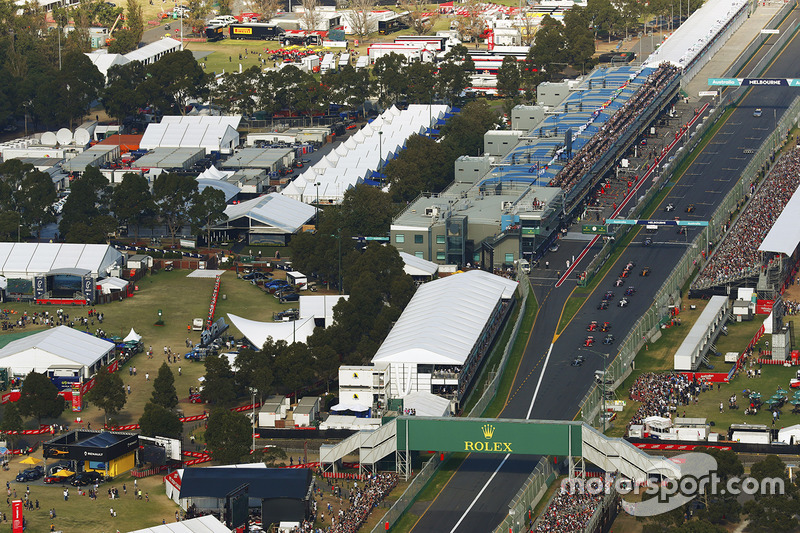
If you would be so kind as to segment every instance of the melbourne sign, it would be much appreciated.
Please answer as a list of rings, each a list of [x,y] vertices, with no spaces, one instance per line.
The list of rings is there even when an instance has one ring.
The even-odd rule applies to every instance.
[[[412,417],[400,417],[397,421],[397,446],[399,450],[437,451],[540,455],[581,455],[582,425],[576,422],[499,419],[445,418],[418,418]]]

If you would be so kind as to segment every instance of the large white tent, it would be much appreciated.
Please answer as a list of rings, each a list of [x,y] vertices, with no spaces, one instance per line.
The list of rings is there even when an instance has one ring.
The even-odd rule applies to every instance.
[[[786,204],[784,208],[760,245],[758,250],[762,252],[770,252],[779,253],[791,256],[797,248],[800,243],[800,224],[798,224],[798,219],[800,211],[800,194],[796,191]]]
[[[70,269],[85,271],[94,278],[101,278],[107,276],[112,268],[124,265],[124,256],[113,247],[101,244],[20,243],[0,242],[0,273],[7,278],[33,279],[37,275],[44,275],[52,271]]]
[[[404,272],[413,277],[433,277],[438,271],[439,265],[435,263],[401,251],[399,253],[401,258],[404,262]]]
[[[296,342],[305,342],[308,336],[312,335],[315,325],[313,317],[302,318],[294,321],[278,322],[264,322],[251,320],[232,314],[228,314],[231,324],[241,332],[254,346],[261,348],[270,336],[274,341],[284,340],[289,344]]]
[[[213,515],[206,515],[201,517],[158,525],[130,532],[131,533],[230,533],[231,531]]]
[[[231,153],[234,147],[239,144],[239,135],[236,129],[241,121],[241,116],[165,116],[160,123],[149,124],[140,142],[140,148],[149,150],[157,148],[203,148],[208,153],[215,151]]]
[[[307,204],[277,193],[271,193],[233,205],[227,206],[225,210],[227,220],[213,227],[212,231],[246,231],[248,235],[248,242],[285,242],[289,236],[297,232],[316,215],[316,208]]]
[[[102,366],[110,361],[115,344],[66,326],[59,326],[11,342],[0,350],[0,367],[11,369],[11,375],[23,376],[32,371],[43,373],[55,369],[66,369],[74,371],[76,375],[88,378]]]

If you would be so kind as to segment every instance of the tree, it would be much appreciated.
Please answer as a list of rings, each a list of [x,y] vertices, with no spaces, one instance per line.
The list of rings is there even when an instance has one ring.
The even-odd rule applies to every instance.
[[[451,182],[453,173],[452,162],[448,157],[447,150],[443,144],[424,136],[414,135],[407,140],[406,148],[400,157],[390,160],[383,170],[391,184],[390,193],[395,202],[412,201],[421,191],[439,192]]]
[[[564,27],[562,23],[546,14],[542,19],[541,26],[535,37],[534,42],[530,50],[529,55],[533,64],[546,72],[548,76],[552,76],[551,67],[552,63],[566,63],[567,58],[566,45],[567,42],[564,33]]]
[[[319,4],[318,0],[301,0],[302,12],[301,20],[305,30],[318,30],[321,20],[321,14],[319,10]]]
[[[339,206],[331,206],[332,210],[338,210],[341,225],[349,234],[359,236],[378,236],[388,234],[392,218],[396,212],[396,208],[391,200],[390,194],[376,187],[361,184],[350,189],[345,192],[342,202]]]
[[[119,412],[124,406],[127,400],[127,397],[122,379],[119,373],[109,373],[106,367],[101,367],[95,376],[95,383],[91,390],[85,395],[85,399],[99,408],[104,411],[104,417],[107,425],[108,415],[113,415]]]
[[[587,0],[586,13],[587,20],[591,20],[594,30],[595,40],[599,34],[606,34],[610,41],[613,30],[620,20],[620,15],[610,0]]]
[[[137,48],[140,41],[141,41],[144,31],[144,25],[142,7],[140,0],[127,0],[127,15],[126,19],[127,27],[130,32],[132,40],[136,43],[132,49]]]
[[[159,436],[180,439],[183,431],[183,424],[177,414],[173,411],[153,402],[149,402],[145,405],[143,413],[138,421],[142,435],[152,437]]]
[[[77,180],[73,181],[70,187],[71,192],[63,206],[61,220],[59,224],[59,232],[69,240],[72,226],[78,222],[88,226],[88,231],[99,216],[108,214],[110,187],[107,180],[96,167],[89,166]],[[82,227],[80,238],[73,235],[74,242],[86,242],[79,239],[86,238],[82,231],[87,231],[87,227]]]
[[[376,5],[376,0],[349,0],[350,18],[350,25],[354,34],[358,36],[362,39],[376,30],[371,14]]]
[[[143,175],[136,173],[124,173],[120,184],[115,187],[111,199],[111,207],[118,223],[133,226],[136,240],[138,240],[140,227],[152,221],[156,211],[156,206],[153,200],[148,181]]]
[[[154,200],[162,220],[166,224],[174,244],[176,235],[186,223],[191,221],[190,210],[197,194],[197,180],[190,176],[171,173],[162,173],[153,181],[153,190]]]
[[[250,4],[253,10],[260,13],[262,21],[269,22],[280,11],[283,4],[280,0],[250,0]]]
[[[211,95],[214,102],[227,112],[235,112],[248,115],[260,107],[258,103],[258,91],[261,84],[261,69],[257,66],[253,66],[240,73],[234,71],[225,73],[218,84],[212,86]]]
[[[483,7],[479,0],[468,0],[460,8],[456,20],[461,38],[464,42],[476,42],[486,29],[486,22]]]
[[[248,455],[252,429],[246,416],[240,413],[223,409],[216,409],[211,412],[207,422],[207,429],[205,434],[206,444],[214,460],[222,464],[231,464],[239,462]]]
[[[243,388],[256,390],[261,402],[269,395],[273,387],[274,379],[271,368],[274,355],[278,350],[285,349],[286,345],[285,341],[274,342],[271,337],[268,337],[264,347],[258,350],[241,349],[234,361],[238,370],[236,377],[237,381]]]
[[[233,0],[218,0],[219,12],[220,15],[231,15],[232,11]]]
[[[226,357],[215,355],[206,357],[205,366],[206,371],[201,394],[201,400],[214,404],[225,404],[233,401],[237,396],[237,391],[234,376]]]
[[[193,32],[196,28],[202,30],[205,26],[205,21],[210,12],[210,4],[204,0],[188,0],[188,7],[189,9],[188,14],[184,20],[184,31]]]
[[[195,59],[191,51],[185,50],[167,54],[158,61],[148,66],[147,71],[149,76],[140,88],[147,94],[149,102],[155,106],[163,113],[186,114],[186,106],[190,99],[199,99],[207,97],[209,93],[208,83],[209,77],[202,69]]]
[[[505,56],[497,73],[497,85],[498,91],[502,97],[518,100],[519,96],[519,91],[522,79],[518,61],[515,56]]]
[[[64,399],[58,395],[58,390],[46,375],[31,371],[24,379],[20,397],[18,403],[19,412],[22,416],[35,418],[40,425],[43,418],[56,418],[63,412],[66,406]]]
[[[279,462],[283,462],[287,459],[287,455],[284,449],[277,447],[273,446],[262,451],[261,453],[261,458],[265,464],[269,467],[273,467],[277,466]]]
[[[18,434],[23,428],[23,421],[16,402],[9,402],[4,406],[2,422],[0,420],[0,432],[4,435],[5,439],[12,443],[18,438]]]
[[[38,236],[45,225],[56,220],[52,207],[57,197],[54,184],[49,174],[36,170],[30,170],[25,175],[14,194],[18,198],[14,201],[22,217],[22,223]]]
[[[206,245],[210,247],[211,241],[211,228],[216,224],[229,218],[224,212],[226,207],[225,195],[221,190],[211,187],[205,187],[196,197],[190,210],[189,216],[193,221],[192,225],[194,230],[199,232],[205,229],[206,233]]]
[[[399,96],[405,93],[407,86],[407,81],[404,74],[404,69],[407,61],[405,57],[393,52],[377,59],[374,64],[373,71],[377,88],[376,92],[379,96],[381,102],[384,106],[388,106],[396,102],[399,98]]]
[[[455,46],[445,54],[443,61],[439,63],[439,73],[436,79],[436,91],[440,98],[444,99],[450,103],[461,102],[462,94],[470,84],[470,74],[474,69],[474,63],[471,58],[467,49],[464,45],[459,44]]]
[[[172,409],[178,405],[178,399],[176,390],[174,384],[174,376],[170,368],[166,363],[163,362],[153,383],[152,403],[156,404],[168,409]]]
[[[409,26],[418,36],[430,32],[439,16],[436,12],[432,14],[429,10],[429,5],[423,0],[409,0],[401,4],[401,8],[405,11],[407,11],[410,22]]]
[[[588,21],[586,10],[579,6],[575,6],[564,14],[564,33],[566,40],[566,49],[567,61],[577,68],[580,65],[583,72],[587,63],[591,66],[591,59],[595,52],[595,43]]]
[[[123,28],[115,31],[111,40],[108,46],[108,53],[115,54],[125,54],[135,50],[140,42],[133,31]],[[135,89],[135,87],[131,87],[131,89]]]
[[[88,113],[91,103],[96,100],[105,82],[104,78],[97,68],[83,52],[71,51],[64,55],[62,68],[57,79],[59,83],[59,93],[54,95],[59,105],[60,111],[59,116],[62,121],[69,122],[70,126],[76,121],[81,119]]]
[[[107,74],[108,80],[107,86],[100,92],[100,98],[104,108],[108,114],[116,118],[121,122],[126,118],[137,114],[140,109],[146,107],[148,103],[148,96],[142,87],[147,78],[147,69],[139,60],[123,65],[117,65],[110,67]]]

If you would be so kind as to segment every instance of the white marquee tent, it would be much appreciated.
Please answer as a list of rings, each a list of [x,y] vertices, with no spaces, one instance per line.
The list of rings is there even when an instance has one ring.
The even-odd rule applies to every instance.
[[[254,346],[261,348],[270,336],[274,341],[283,340],[290,344],[297,342],[305,342],[308,336],[312,335],[315,325],[313,317],[303,318],[295,321],[279,322],[261,322],[248,319],[232,314],[228,314],[232,325],[238,329]]]

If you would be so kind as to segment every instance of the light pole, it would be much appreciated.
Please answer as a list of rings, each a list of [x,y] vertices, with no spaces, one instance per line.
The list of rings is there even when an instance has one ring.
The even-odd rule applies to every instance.
[[[342,283],[341,258],[341,228],[338,228],[337,232],[338,248],[338,263],[339,285],[339,292],[340,296],[343,292]]]
[[[21,242],[21,229],[22,225],[20,224],[18,224],[18,243]]]
[[[382,166],[382,160],[383,162],[382,155],[382,137],[383,133],[384,132],[380,131],[378,132],[379,138],[379,161],[378,168],[380,169]]]
[[[318,214],[319,212],[319,190],[320,182],[315,182],[314,185],[316,189],[316,203],[315,220],[318,227],[319,224]]]

